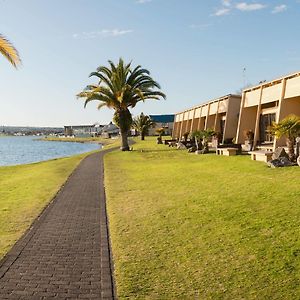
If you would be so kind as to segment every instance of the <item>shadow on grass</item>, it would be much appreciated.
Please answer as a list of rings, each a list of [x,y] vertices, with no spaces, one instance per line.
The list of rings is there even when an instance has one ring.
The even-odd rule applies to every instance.
[[[152,149],[148,148],[140,149],[136,149],[132,148],[131,152],[142,153],[147,153],[145,152],[149,153],[162,152],[171,152],[172,149],[168,148],[162,149]],[[174,148],[173,150],[175,150]]]

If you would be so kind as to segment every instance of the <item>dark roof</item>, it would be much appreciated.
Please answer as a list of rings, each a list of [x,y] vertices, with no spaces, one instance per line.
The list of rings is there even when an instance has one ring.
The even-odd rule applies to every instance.
[[[102,130],[102,132],[118,132],[119,130],[119,129],[116,125],[111,122],[109,124],[104,126]]]
[[[170,123],[174,122],[174,116],[176,115],[172,114],[167,114],[169,115],[149,115],[152,120],[157,123]]]

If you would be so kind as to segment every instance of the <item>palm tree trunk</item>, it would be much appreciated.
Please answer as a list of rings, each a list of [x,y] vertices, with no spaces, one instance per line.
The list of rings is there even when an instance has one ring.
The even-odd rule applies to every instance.
[[[143,134],[141,134],[141,140],[145,140],[145,135]]]
[[[121,145],[120,150],[125,151],[129,151],[128,137],[128,133],[131,127],[132,123],[132,117],[130,111],[127,109],[122,110],[120,109],[121,110],[116,110],[114,116],[114,120],[115,124],[119,127],[121,136]]]
[[[127,151],[131,150],[129,148],[128,139],[128,135],[127,131],[121,131],[121,145],[120,149],[123,151]]]
[[[295,139],[291,137],[287,138],[287,144],[289,159],[292,161],[296,160],[295,159],[294,145]]]

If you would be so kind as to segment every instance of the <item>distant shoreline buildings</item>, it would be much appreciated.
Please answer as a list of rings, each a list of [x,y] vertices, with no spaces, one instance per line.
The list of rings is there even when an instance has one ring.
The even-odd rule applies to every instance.
[[[64,126],[64,135],[66,136],[87,137],[91,137],[100,136],[105,138],[109,138],[114,137],[119,135],[119,128],[111,122],[106,125],[101,125],[97,123],[93,124],[75,125],[68,125]],[[169,114],[167,115],[149,115],[151,119],[155,122],[155,126],[149,130],[149,136],[157,135],[156,130],[163,127],[165,131],[165,135],[172,135],[173,130],[174,118],[175,114]]]
[[[119,134],[119,128],[111,122],[109,124],[105,125],[101,125],[97,123],[96,124],[84,125],[72,125],[64,126],[64,135],[66,136],[87,137],[92,137],[101,136],[105,138],[109,138],[120,135]]]
[[[24,136],[35,135],[39,136],[40,135],[52,135],[50,134],[56,135],[63,134],[63,130],[64,131],[62,127],[35,127],[15,126],[4,126],[4,125],[0,127],[0,134],[5,135]]]

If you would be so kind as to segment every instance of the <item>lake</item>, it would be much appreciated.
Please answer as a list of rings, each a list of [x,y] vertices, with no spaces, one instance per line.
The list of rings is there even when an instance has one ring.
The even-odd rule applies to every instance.
[[[0,137],[0,166],[4,166],[24,164],[48,160],[51,159],[65,157],[87,152],[94,150],[100,149],[101,145],[89,143],[61,142],[51,142],[37,140],[42,137],[22,136],[16,136],[10,137]]]

